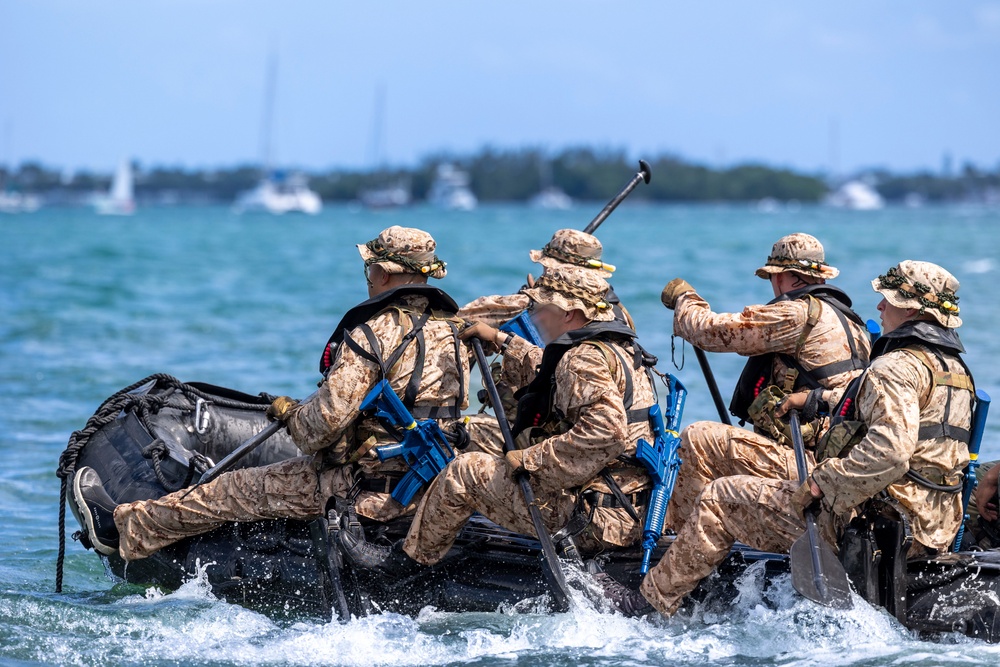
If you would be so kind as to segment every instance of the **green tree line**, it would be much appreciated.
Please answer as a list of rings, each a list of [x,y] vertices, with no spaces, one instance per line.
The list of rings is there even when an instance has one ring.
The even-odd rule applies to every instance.
[[[577,200],[604,200],[613,196],[637,169],[637,161],[622,150],[576,147],[553,154],[534,148],[508,149],[486,147],[471,155],[431,154],[412,167],[377,170],[335,169],[307,172],[311,186],[325,201],[353,201],[365,190],[402,182],[408,184],[415,200],[425,199],[440,163],[451,163],[469,173],[472,190],[482,202],[525,201],[546,186],[555,185]],[[632,199],[659,202],[739,202],[769,198],[815,203],[830,190],[822,176],[759,164],[743,164],[719,169],[665,154],[649,158],[653,174],[652,183],[634,192]],[[252,188],[262,176],[258,167],[249,164],[219,169],[189,169],[165,166],[146,166],[136,163],[135,168],[136,196],[150,198],[171,196],[179,200],[230,202],[241,192]],[[901,175],[876,170],[868,174],[882,195],[893,201],[914,193],[929,201],[971,199],[985,192],[1000,191],[1000,168],[992,173],[967,165],[956,177],[943,177],[929,172]],[[0,167],[0,188],[37,193],[70,201],[109,186],[112,174],[83,171],[68,174],[36,162],[27,162],[14,169]]]

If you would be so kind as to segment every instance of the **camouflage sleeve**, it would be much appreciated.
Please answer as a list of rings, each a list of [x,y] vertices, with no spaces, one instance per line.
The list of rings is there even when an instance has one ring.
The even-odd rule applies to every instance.
[[[509,343],[502,359],[502,378],[511,388],[515,390],[525,386],[533,380],[536,374],[536,370],[542,359],[543,349],[532,344],[519,336],[514,336]]]
[[[772,304],[748,306],[740,313],[714,313],[707,302],[696,293],[688,293],[679,297],[674,314],[674,333],[697,347],[710,352],[733,352],[746,356],[777,352],[789,352],[793,351],[807,319],[808,305],[802,301],[792,300]]]
[[[358,416],[358,410],[364,398],[376,382],[380,374],[380,368],[375,363],[363,358],[346,344],[340,344],[334,363],[315,396],[295,408],[286,423],[290,434],[297,445],[305,454],[314,454],[335,442],[343,436],[348,427]],[[369,323],[377,339],[382,343],[382,348],[392,350],[399,342],[398,325],[390,314],[386,314]],[[372,351],[368,341],[360,329],[356,328],[348,334],[366,351]]]
[[[513,295],[501,296],[483,296],[462,307],[458,314],[459,317],[467,321],[480,322],[496,327],[517,315],[528,307],[530,300],[526,295],[518,293]]]
[[[556,394],[553,408],[561,411],[572,426],[564,433],[549,438],[526,449],[523,460],[525,469],[543,479],[547,486],[570,488],[580,486],[594,478],[604,466],[626,450],[627,420],[623,402],[622,390],[614,379],[607,360],[599,349],[591,345],[580,345],[566,353],[556,369]]]
[[[859,413],[867,425],[867,434],[845,457],[829,459],[818,464],[811,476],[822,490],[829,505],[835,514],[844,514],[902,478],[909,468],[909,462],[916,448],[920,421],[920,398],[929,389],[927,373],[914,365],[919,362],[907,360],[905,352],[902,356],[891,354],[877,359],[870,367],[859,395]]]

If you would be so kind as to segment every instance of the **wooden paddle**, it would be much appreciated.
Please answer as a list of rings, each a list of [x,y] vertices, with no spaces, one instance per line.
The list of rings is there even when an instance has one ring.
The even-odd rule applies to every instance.
[[[806,533],[795,541],[790,551],[791,570],[793,587],[804,597],[819,604],[839,609],[850,609],[852,605],[850,587],[845,569],[832,549],[819,535],[814,511],[806,509],[804,513]],[[800,482],[804,484],[809,481],[798,410],[792,409],[789,413],[793,443]]]

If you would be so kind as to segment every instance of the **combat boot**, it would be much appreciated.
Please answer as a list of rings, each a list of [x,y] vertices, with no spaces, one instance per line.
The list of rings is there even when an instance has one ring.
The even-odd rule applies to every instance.
[[[639,591],[630,588],[622,584],[606,573],[601,572],[592,576],[602,589],[604,597],[611,605],[613,609],[628,617],[638,617],[647,615],[655,610]]]
[[[414,573],[422,567],[419,563],[408,556],[402,549],[402,539],[391,546],[392,547],[373,544],[367,541],[363,535],[353,531],[341,530],[337,537],[341,551],[348,562],[357,568],[371,571],[387,579],[394,580],[404,578]]]
[[[120,535],[114,520],[114,511],[117,505],[104,488],[98,473],[90,467],[82,467],[75,475],[73,485],[74,498],[81,517],[86,527],[86,535],[92,547],[99,553],[110,556],[118,554]]]

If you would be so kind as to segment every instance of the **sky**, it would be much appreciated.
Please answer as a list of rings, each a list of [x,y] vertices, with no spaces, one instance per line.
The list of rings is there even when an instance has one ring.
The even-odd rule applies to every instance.
[[[841,173],[879,166],[899,171],[941,168],[946,154],[956,166],[968,161],[990,168],[1000,166],[1000,1],[930,2],[926,1],[807,3],[800,0],[706,2],[556,0],[343,2],[339,0],[150,0],[122,2],[63,0],[0,0],[0,165],[35,159],[59,168],[109,170],[126,155],[145,164],[209,167],[260,161],[267,64],[271,52],[277,61],[271,150],[275,164],[313,169],[370,167],[380,162],[406,166],[440,150],[467,154],[487,144],[501,148],[538,147],[551,151],[581,145],[625,150],[633,157],[670,153],[717,167],[753,161],[805,170]]]

